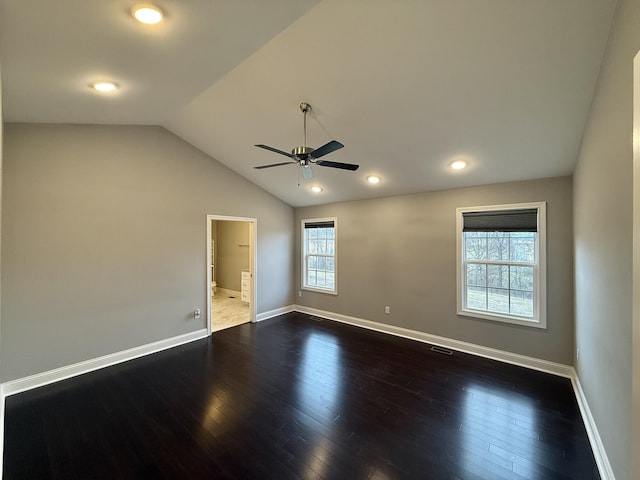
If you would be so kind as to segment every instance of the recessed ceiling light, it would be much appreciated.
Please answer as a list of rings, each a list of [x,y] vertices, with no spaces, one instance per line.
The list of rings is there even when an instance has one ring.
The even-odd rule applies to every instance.
[[[163,20],[163,14],[162,10],[157,7],[153,5],[147,4],[140,4],[142,5],[137,5],[132,8],[132,14],[139,22],[147,24],[156,24]]]
[[[115,91],[118,87],[117,83],[111,82],[101,81],[100,82],[96,82],[92,84],[91,85],[91,89],[92,88],[97,91],[100,92],[106,93]]]
[[[372,184],[378,184],[381,180],[379,176],[374,175],[371,175],[367,176],[367,181]]]
[[[319,193],[323,191],[323,188],[317,185],[315,185],[311,187],[311,190],[316,193]]]
[[[455,170],[460,170],[466,168],[467,164],[467,162],[463,160],[456,160],[450,164],[450,167]]]

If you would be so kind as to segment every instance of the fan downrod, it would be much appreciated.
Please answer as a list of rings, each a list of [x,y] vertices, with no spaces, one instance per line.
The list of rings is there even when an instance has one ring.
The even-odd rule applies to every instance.
[[[311,105],[305,102],[300,103],[300,108],[303,113],[303,147],[297,147],[292,150],[292,155],[302,162],[306,161],[314,149],[307,147],[307,114],[311,109]]]

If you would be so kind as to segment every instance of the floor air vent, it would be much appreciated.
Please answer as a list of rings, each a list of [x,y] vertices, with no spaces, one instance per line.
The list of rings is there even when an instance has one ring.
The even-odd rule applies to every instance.
[[[447,355],[452,355],[453,353],[453,351],[443,347],[437,346],[432,346],[430,350],[435,352]]]

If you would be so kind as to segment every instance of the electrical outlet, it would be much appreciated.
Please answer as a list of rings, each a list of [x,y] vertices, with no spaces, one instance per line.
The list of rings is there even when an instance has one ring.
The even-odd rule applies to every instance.
[[[199,309],[195,309],[194,312],[194,319],[199,319],[201,315],[201,310]]]
[[[384,309],[385,314],[390,314],[390,308],[389,306],[385,306]]]
[[[576,350],[576,358],[579,358],[580,353],[580,349],[578,347]]]
[[[298,295],[299,298],[302,298],[303,295],[301,290],[299,290]]]

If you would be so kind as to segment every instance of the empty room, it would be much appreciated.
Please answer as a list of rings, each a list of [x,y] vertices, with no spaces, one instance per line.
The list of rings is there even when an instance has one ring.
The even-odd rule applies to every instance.
[[[576,479],[634,480],[640,473],[640,0],[272,0],[35,1],[0,0],[1,163],[0,368],[2,478],[9,479]]]

